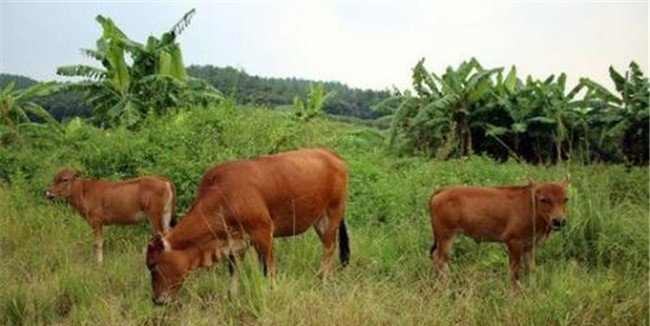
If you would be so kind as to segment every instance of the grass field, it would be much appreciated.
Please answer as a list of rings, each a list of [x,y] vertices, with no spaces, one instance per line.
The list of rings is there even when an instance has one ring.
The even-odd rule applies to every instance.
[[[441,162],[418,157],[398,158],[385,151],[383,134],[369,127],[322,119],[299,126],[290,124],[284,114],[259,109],[224,106],[150,121],[142,131],[100,131],[78,122],[69,123],[61,139],[0,149],[0,169],[5,179],[0,186],[0,324],[205,325],[648,325],[649,212],[647,167],[628,170],[620,166],[588,165],[534,166],[511,162],[499,164],[481,157]],[[201,174],[212,165],[230,159],[256,156],[267,152],[282,139],[280,149],[323,145],[339,152],[349,164],[351,177],[346,218],[351,241],[351,264],[343,270],[338,262],[334,277],[325,284],[315,276],[321,259],[321,245],[313,232],[276,241],[277,285],[272,291],[251,251],[245,258],[239,296],[232,301],[227,298],[228,278],[225,263],[191,273],[173,304],[158,308],[151,303],[150,278],[144,264],[143,250],[152,230],[147,224],[134,227],[107,227],[103,265],[93,264],[91,228],[68,206],[45,201],[41,193],[58,167],[73,166],[84,169],[89,176],[116,178],[145,174],[162,174],[175,180],[179,195],[179,214],[192,202]],[[558,180],[568,172],[571,176],[568,226],[554,235],[538,250],[536,274],[522,279],[523,291],[513,291],[509,285],[506,250],[500,244],[477,244],[464,237],[455,241],[449,283],[437,282],[428,254],[432,239],[426,201],[434,189],[450,184],[493,185],[526,183],[528,176],[541,181]]]

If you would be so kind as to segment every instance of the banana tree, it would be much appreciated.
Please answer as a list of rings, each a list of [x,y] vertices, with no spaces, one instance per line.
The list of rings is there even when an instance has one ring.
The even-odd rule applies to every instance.
[[[111,19],[99,15],[96,19],[104,31],[96,43],[96,49],[83,49],[82,53],[101,62],[102,68],[83,65],[66,66],[58,68],[57,73],[64,76],[83,77],[84,81],[69,85],[70,89],[84,92],[86,101],[95,109],[93,120],[101,126],[125,125],[131,128],[141,121],[144,116],[150,113],[163,114],[183,106],[201,105],[223,99],[218,91],[203,81],[188,77],[183,64],[181,51],[176,39],[188,25],[195,11],[191,10],[176,24],[159,38],[149,37],[145,45],[129,39],[115,24]],[[133,60],[131,66],[127,62],[127,56]]]
[[[552,75],[543,82],[537,81],[535,89],[538,108],[535,116],[528,119],[529,122],[537,122],[548,125],[551,129],[550,136],[554,145],[555,159],[556,162],[561,162],[565,156],[571,155],[571,141],[570,136],[574,128],[573,124],[576,119],[577,113],[575,108],[578,104],[575,100],[576,96],[584,86],[579,84],[573,88],[567,93],[566,82],[566,74],[561,73],[556,81]]]
[[[496,82],[491,90],[490,98],[477,113],[483,118],[479,121],[482,125],[485,136],[489,137],[495,140],[501,147],[506,149],[509,155],[520,161],[520,148],[521,142],[527,131],[528,127],[527,120],[531,115],[531,103],[530,99],[532,79],[529,78],[525,84],[517,77],[517,70],[515,66],[512,66],[504,78],[502,72],[498,72],[496,76]],[[497,153],[490,153],[499,156],[504,156]]]
[[[455,69],[449,66],[441,76],[429,72],[424,66],[424,59],[420,60],[413,69],[413,88],[415,92],[414,98],[407,98],[396,114],[396,121],[393,125],[397,128],[402,127],[407,136],[415,140],[415,145],[419,147],[426,144],[431,150],[441,146],[453,146],[457,154],[463,156],[472,153],[472,138],[471,125],[475,110],[480,107],[480,103],[492,85],[491,77],[503,69],[484,69],[475,58],[470,60],[462,63]]]
[[[25,89],[15,89],[15,84],[12,82],[0,91],[0,124],[10,126],[20,125],[18,124],[33,122],[28,115],[32,115],[48,123],[57,123],[46,110],[33,101],[34,97],[48,95],[54,93],[58,88],[57,84],[53,82],[38,83]]]
[[[332,98],[336,93],[332,91],[325,93],[322,83],[318,83],[315,85],[311,85],[310,84],[306,102],[303,102],[299,96],[294,97],[294,103],[293,105],[296,111],[295,114],[295,118],[301,121],[306,122],[322,114],[325,102]]]
[[[610,66],[609,70],[611,78],[619,95],[617,96],[601,85],[587,78],[582,78],[580,83],[589,90],[584,98],[584,103],[596,109],[591,118],[592,124],[601,132],[597,144],[604,151],[614,151],[628,163],[635,164],[647,164],[649,158],[648,127],[648,122],[650,118],[650,107],[649,103],[650,89],[648,80],[635,62],[631,62],[628,71],[623,75]]]
[[[53,82],[39,83],[24,89],[16,89],[13,82],[0,90],[0,141],[5,144],[9,142],[7,137],[12,134],[18,136],[23,131],[31,133],[37,133],[43,130],[47,133],[52,132],[56,133],[60,131],[60,124],[42,107],[33,101],[35,97],[48,95],[58,91],[58,85]],[[40,120],[46,123],[34,123],[33,118]]]

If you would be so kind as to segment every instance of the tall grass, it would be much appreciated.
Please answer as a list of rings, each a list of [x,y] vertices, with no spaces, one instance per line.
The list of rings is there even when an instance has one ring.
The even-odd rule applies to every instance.
[[[166,175],[175,181],[180,199],[176,214],[181,214],[194,199],[196,188],[204,171],[218,162],[268,153],[285,132],[287,116],[282,112],[227,106],[150,120],[140,132],[122,130],[100,131],[78,122],[68,125],[65,136],[48,146],[25,146],[0,149],[0,159],[13,164],[0,166],[0,232],[0,324],[34,324],[291,325],[385,325],[586,324],[629,325],[648,324],[648,170],[596,165],[533,166],[510,162],[499,164],[481,157],[442,162],[416,158],[396,158],[382,151],[384,136],[374,128],[321,119],[300,126],[280,149],[322,145],[340,152],[350,167],[349,201],[346,213],[352,253],[350,267],[337,269],[333,278],[324,284],[316,275],[322,254],[321,244],[313,232],[275,242],[278,276],[276,287],[271,290],[252,251],[244,259],[238,298],[228,300],[228,275],[225,263],[191,273],[173,304],[160,308],[151,304],[150,278],[144,265],[143,250],[151,231],[150,225],[106,228],[105,263],[98,265],[92,262],[92,231],[69,206],[44,201],[42,191],[59,166],[81,167],[88,176],[114,179],[146,174]],[[556,180],[569,173],[571,180],[568,228],[556,233],[538,250],[536,274],[524,278],[522,292],[510,290],[506,251],[500,244],[477,244],[464,237],[454,243],[451,281],[438,283],[427,255],[432,238],[426,202],[434,189],[452,184],[494,185],[524,183],[530,177],[541,181]]]

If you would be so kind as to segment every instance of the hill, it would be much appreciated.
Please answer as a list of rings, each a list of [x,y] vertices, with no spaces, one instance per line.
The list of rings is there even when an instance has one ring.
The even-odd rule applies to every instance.
[[[293,78],[267,78],[250,75],[244,71],[229,67],[223,68],[209,65],[203,66],[193,65],[186,68],[189,75],[206,80],[223,93],[234,97],[238,103],[258,105],[273,107],[292,104],[295,96],[305,97],[310,85],[317,81]],[[363,90],[349,87],[339,82],[323,82],[325,91],[335,91],[335,96],[324,105],[326,114],[350,116],[366,119],[373,119],[379,117],[379,113],[373,110],[377,104],[390,95],[388,91]]]
[[[26,76],[9,74],[0,73],[0,89],[5,87],[12,82],[13,82],[16,88],[21,89],[26,88],[35,84],[39,82],[35,80]]]
[[[273,107],[292,105],[295,96],[303,97],[308,93],[309,85],[317,82],[311,80],[291,78],[267,78],[249,75],[244,71],[229,67],[204,66],[192,65],[187,68],[188,75],[206,80],[224,94],[232,97],[240,104]],[[325,91],[331,91],[335,94],[325,105],[324,109],[327,114],[354,117],[364,119],[374,119],[382,115],[373,109],[375,106],[390,95],[388,91],[379,91],[351,88],[344,84],[337,82],[323,82]],[[35,100],[60,121],[76,116],[87,117],[91,115],[91,109],[82,103],[80,94],[70,93],[66,94],[57,94]],[[0,88],[13,81],[17,88],[25,88],[39,82],[28,77],[8,74],[0,74]]]

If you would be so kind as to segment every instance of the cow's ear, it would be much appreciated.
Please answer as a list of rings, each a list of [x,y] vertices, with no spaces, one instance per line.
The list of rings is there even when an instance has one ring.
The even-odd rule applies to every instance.
[[[161,250],[167,252],[171,250],[171,247],[169,243],[165,238],[164,233],[158,231],[154,238],[158,240],[159,246],[163,249]]]
[[[164,246],[161,235],[160,234],[156,234],[149,240],[147,252],[154,252],[158,253],[164,251]]]
[[[538,184],[533,180],[533,178],[529,176],[527,177],[529,185],[529,186],[534,187]]]
[[[562,185],[567,186],[568,186],[569,182],[569,174],[566,174],[563,178],[561,182]]]
[[[74,169],[72,174],[71,179],[75,179],[81,177],[83,175],[81,171]]]
[[[164,251],[164,245],[162,239],[159,234],[155,234],[149,241],[147,245],[145,257],[147,265],[151,270],[151,266],[155,265]]]

